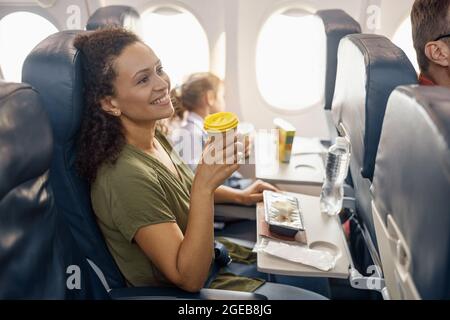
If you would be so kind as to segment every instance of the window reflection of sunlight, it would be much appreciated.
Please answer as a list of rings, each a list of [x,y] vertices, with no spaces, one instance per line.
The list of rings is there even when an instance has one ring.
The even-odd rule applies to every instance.
[[[181,83],[185,77],[194,72],[209,71],[209,47],[206,35],[200,24],[192,14],[183,12],[183,13],[169,15],[163,14],[156,14],[152,12],[145,12],[142,17],[144,29],[144,40],[155,52],[161,60],[164,68],[170,77],[173,86]]]
[[[36,14],[28,12],[16,12],[6,16],[0,20],[0,62],[5,80],[16,82],[21,82],[21,75],[23,62],[28,54],[37,44],[48,36],[58,31],[54,25],[46,19]]]
[[[408,17],[400,26],[395,33],[392,41],[405,52],[408,57],[413,65],[417,72],[419,72],[419,67],[418,65],[416,52],[413,45],[412,36],[412,31],[410,18]]]
[[[256,57],[256,69],[258,86],[263,97],[270,105],[289,110],[301,109],[319,103],[323,98],[325,73],[325,36],[323,24],[317,17],[311,15],[297,16],[288,16],[279,14],[271,17],[262,28],[257,46]]]

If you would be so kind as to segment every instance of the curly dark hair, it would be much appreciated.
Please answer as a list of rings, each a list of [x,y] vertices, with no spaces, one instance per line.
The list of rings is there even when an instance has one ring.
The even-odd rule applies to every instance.
[[[78,35],[74,41],[74,45],[81,53],[84,72],[83,76],[84,86],[85,110],[78,142],[76,165],[79,174],[90,183],[94,182],[99,168],[104,163],[115,163],[126,142],[120,119],[102,110],[101,105],[101,99],[115,94],[113,83],[117,75],[114,68],[115,59],[121,54],[126,47],[141,40],[133,33],[121,28],[107,28]]]

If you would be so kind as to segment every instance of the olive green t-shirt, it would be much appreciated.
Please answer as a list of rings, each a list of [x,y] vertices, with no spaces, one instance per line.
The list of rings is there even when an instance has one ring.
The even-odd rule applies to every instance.
[[[97,221],[104,236],[108,247],[119,268],[129,284],[133,286],[173,286],[154,265],[133,240],[138,228],[154,224],[169,222],[177,223],[184,235],[187,226],[193,173],[182,161],[162,134],[157,132],[156,137],[171,158],[181,180],[158,160],[150,155],[131,145],[126,144],[120,154],[118,159],[114,165],[108,164],[102,166],[97,173],[97,177],[91,188],[91,199],[94,211],[97,217]],[[259,280],[240,277],[234,277],[224,273],[223,276],[218,276],[211,286],[224,289],[247,291],[253,291],[263,283]]]

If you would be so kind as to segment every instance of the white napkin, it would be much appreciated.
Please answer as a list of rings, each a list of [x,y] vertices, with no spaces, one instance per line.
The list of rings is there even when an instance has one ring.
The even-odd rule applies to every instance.
[[[336,263],[336,257],[330,253],[326,251],[310,249],[306,247],[295,245],[291,245],[286,243],[268,240],[266,246],[261,246],[258,250],[269,254],[287,260],[294,262],[299,263],[306,265],[311,266],[323,271],[328,271],[334,268]]]

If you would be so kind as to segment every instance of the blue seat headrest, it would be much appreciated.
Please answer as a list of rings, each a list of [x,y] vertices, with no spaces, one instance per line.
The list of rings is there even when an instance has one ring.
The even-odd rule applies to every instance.
[[[141,31],[140,20],[140,15],[138,11],[132,7],[128,6],[116,5],[111,6],[101,7],[94,12],[88,20],[86,27],[86,30],[94,30],[105,27],[110,26],[123,27],[140,35]]]
[[[412,259],[411,271],[414,283],[422,299],[450,299],[450,122],[450,90],[440,87],[403,86],[396,89],[390,96],[380,140],[372,188],[374,203],[385,225],[389,214],[393,217],[411,251]]]
[[[417,75],[414,68],[403,51],[392,43],[388,38],[378,35],[355,34],[344,37],[339,46],[337,80],[332,109],[333,119],[337,127],[342,124],[350,138],[352,145],[352,158],[361,169],[361,176],[372,181],[375,161],[385,110],[389,96],[398,85],[417,84]]]
[[[0,81],[0,182],[0,199],[13,188],[33,178],[44,174],[48,169],[50,165],[53,144],[51,131],[47,115],[41,105],[40,97],[36,91],[26,84],[10,83]]]
[[[344,11],[339,9],[334,9],[330,10],[320,10],[316,13],[323,21],[327,42],[326,50],[327,50],[326,66],[325,99],[325,109],[331,109],[335,87],[337,66],[337,54],[340,41],[343,37],[350,34],[361,33],[361,29],[360,24]]]
[[[84,107],[82,72],[82,66],[79,52],[72,45],[75,36],[85,31],[63,31],[50,36],[37,45],[25,60],[23,70],[23,79],[37,89],[41,95],[44,106],[47,110],[53,131],[56,144],[61,145],[68,143],[73,144],[81,124]],[[43,75],[45,75],[45,81],[43,81]]]

